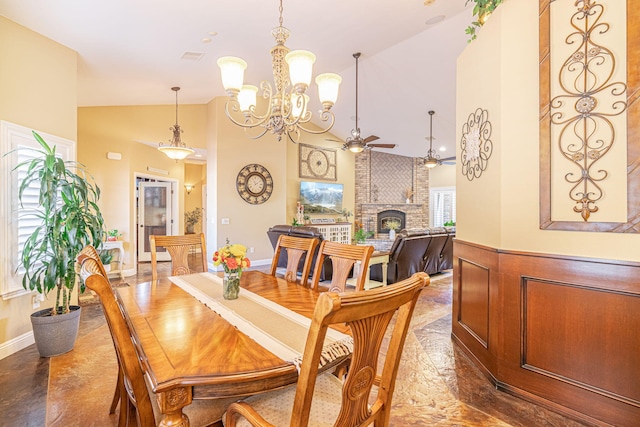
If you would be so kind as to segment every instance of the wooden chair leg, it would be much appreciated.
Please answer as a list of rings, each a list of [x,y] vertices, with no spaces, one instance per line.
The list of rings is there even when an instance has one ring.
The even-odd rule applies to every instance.
[[[121,388],[123,380],[123,377],[122,370],[119,365],[118,373],[117,382],[109,412],[109,414],[114,414],[119,401],[120,401],[121,397]]]

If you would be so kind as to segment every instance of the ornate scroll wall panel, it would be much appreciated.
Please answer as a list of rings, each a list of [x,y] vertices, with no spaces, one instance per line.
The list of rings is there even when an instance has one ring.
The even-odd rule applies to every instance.
[[[542,229],[627,232],[640,232],[640,194],[634,190],[640,187],[640,180],[638,128],[640,124],[640,108],[637,101],[640,77],[637,54],[640,23],[640,13],[628,0],[626,10],[616,0],[558,0],[554,2],[540,0],[540,192],[541,202],[540,221]],[[588,19],[579,19],[586,14],[576,14],[579,7],[589,11]],[[584,38],[579,33],[586,30],[590,37]],[[557,20],[566,22],[558,28]],[[598,15],[600,7],[607,13]],[[553,92],[557,87],[561,89],[560,93]]]
[[[470,114],[462,128],[462,136],[460,144],[461,152],[461,164],[462,174],[466,176],[470,182],[475,178],[479,178],[488,166],[489,160],[493,151],[493,143],[491,139],[492,130],[492,126],[488,118],[489,114],[487,109],[477,108],[475,112]]]
[[[551,97],[552,209],[552,220],[587,221],[595,212],[598,222],[622,222],[626,220],[626,132],[617,132],[616,129],[626,129],[626,58],[624,47],[626,42],[625,7],[624,3],[612,7],[606,4],[608,0],[588,0],[577,2],[564,0],[553,2],[551,6],[551,38],[554,42],[551,52]]]

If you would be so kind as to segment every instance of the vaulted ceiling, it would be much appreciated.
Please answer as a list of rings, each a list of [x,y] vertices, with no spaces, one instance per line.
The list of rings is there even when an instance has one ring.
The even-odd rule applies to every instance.
[[[216,0],[154,1],[0,0],[1,15],[77,51],[79,55],[78,106],[174,104],[176,98],[171,86],[180,86],[179,104],[202,104],[224,94],[216,61],[219,56],[240,56],[249,63],[244,80],[257,85],[262,79],[272,82],[269,50],[275,43],[270,33],[278,24],[279,1],[273,0]],[[444,147],[441,157],[455,156],[455,101],[456,58],[466,45],[468,37],[463,31],[473,19],[465,0],[386,0],[376,1],[354,0],[283,0],[283,25],[292,32],[286,44],[289,48],[310,50],[318,56],[313,73],[336,72],[344,78],[335,110],[336,120],[333,132],[339,138],[347,138],[355,124],[355,62],[352,53],[362,52],[359,67],[359,123],[363,136],[374,134],[381,138],[376,142],[398,144],[391,152],[415,157],[427,155],[429,129],[428,110],[436,110],[433,123],[434,148]],[[313,86],[309,93],[312,99],[318,97]]]

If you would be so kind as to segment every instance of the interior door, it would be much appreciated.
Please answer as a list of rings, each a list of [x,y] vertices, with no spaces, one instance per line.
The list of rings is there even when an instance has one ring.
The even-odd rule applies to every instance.
[[[171,182],[140,182],[138,190],[138,261],[150,261],[151,259],[149,236],[154,235],[171,235],[172,216],[171,207]],[[164,248],[158,248],[157,260],[162,261],[169,261],[170,257]]]

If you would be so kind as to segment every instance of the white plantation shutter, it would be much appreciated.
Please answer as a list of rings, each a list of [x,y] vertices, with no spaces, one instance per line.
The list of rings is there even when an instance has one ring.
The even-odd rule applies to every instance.
[[[0,120],[0,147],[3,155],[0,159],[2,177],[7,191],[3,194],[0,206],[0,235],[4,236],[0,243],[5,254],[0,263],[0,294],[4,300],[27,293],[22,287],[21,283],[23,270],[17,270],[19,266],[23,247],[26,240],[39,224],[39,219],[31,213],[40,208],[38,200],[39,186],[37,182],[32,183],[23,194],[22,206],[18,199],[19,184],[26,175],[27,171],[26,167],[15,169],[18,164],[32,159],[39,154],[36,150],[41,148],[33,137],[31,129]],[[50,146],[56,146],[56,153],[65,160],[75,159],[75,142],[44,133],[38,132]]]
[[[430,191],[430,223],[431,227],[442,227],[447,222],[451,221],[456,222],[456,196],[455,187],[441,187],[439,188],[432,188]]]
[[[39,192],[38,181],[34,182],[23,192],[22,205],[17,198],[17,191],[19,187],[19,183],[27,176],[27,165],[14,170],[12,174],[16,185],[16,196],[13,201],[14,205],[12,212],[17,230],[17,247],[18,251],[17,256],[12,257],[12,261],[11,270],[15,272],[20,276],[24,273],[24,269],[18,265],[22,255],[22,250],[27,239],[37,227],[40,222],[39,218],[34,215],[35,211],[41,211],[38,198]],[[32,160],[40,154],[30,148],[30,146],[20,145],[17,152],[17,164]]]

